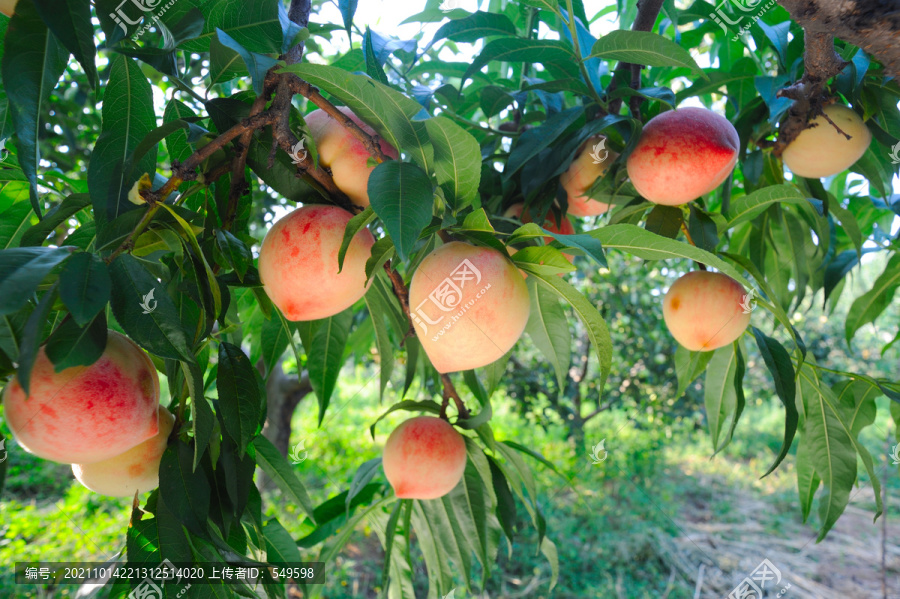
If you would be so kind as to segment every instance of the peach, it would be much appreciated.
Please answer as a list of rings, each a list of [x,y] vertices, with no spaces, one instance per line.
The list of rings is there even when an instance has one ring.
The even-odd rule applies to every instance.
[[[160,389],[156,369],[147,354],[128,338],[114,331],[109,331],[107,345],[101,357],[93,365],[68,368],[56,373],[42,346],[37,356],[30,379],[30,393],[27,397],[15,376],[3,391],[4,414],[13,434],[22,447],[39,457],[63,463],[88,463],[102,461],[123,453],[157,434],[158,430],[157,413]]]
[[[816,178],[831,176],[841,172],[853,165],[866,151],[871,141],[871,133],[860,116],[850,108],[842,105],[835,104],[824,107],[823,111],[831,121],[845,133],[851,136],[849,140],[835,128],[824,116],[820,115],[811,121],[811,127],[803,130],[796,139],[787,146],[782,155],[783,161],[793,174],[803,177]]]
[[[369,176],[374,167],[368,166],[367,162],[371,155],[362,143],[337,121],[320,108],[306,115],[305,119],[317,148],[320,165],[330,169],[336,186],[348,196],[355,204],[365,207],[369,205],[367,186]],[[369,134],[375,136],[375,131],[363,122],[346,106],[338,109]],[[397,150],[383,139],[379,139],[379,144],[383,153],[395,160],[399,157]]]
[[[266,293],[288,320],[305,321],[330,317],[350,307],[364,295],[367,289],[365,265],[375,241],[373,235],[366,229],[359,230],[348,247],[342,270],[338,273],[338,254],[346,227],[352,215],[338,206],[310,205],[295,210],[275,223],[266,235],[260,250],[258,268]]]
[[[158,411],[159,430],[156,435],[124,453],[100,462],[85,464],[73,464],[72,469],[76,478],[82,485],[98,494],[115,497],[133,497],[136,493],[144,493],[159,486],[159,465],[175,422],[174,416],[163,406],[159,406]]]
[[[603,176],[618,156],[617,153],[607,150],[603,146],[606,138],[602,136],[596,136],[588,139],[581,147],[575,159],[571,164],[566,172],[561,175],[560,182],[567,193],[567,213],[577,217],[586,217],[595,216],[605,213],[611,205],[593,199],[586,194],[597,179]],[[592,150],[586,151],[589,145]]]
[[[383,454],[383,466],[386,477],[392,486],[398,499],[435,499],[450,493],[462,479],[467,461],[466,445],[463,437],[445,420],[428,416],[421,416],[405,421],[392,432],[386,443]]]
[[[1,13],[9,17],[13,16],[15,9],[18,0],[0,0],[0,13]]]
[[[729,176],[738,158],[739,137],[734,127],[727,119],[705,108],[686,107],[659,114],[644,125],[641,137],[626,162],[627,171],[631,181],[641,196],[654,203],[672,206],[684,204],[714,190]]]
[[[744,310],[746,292],[741,284],[725,274],[703,271],[693,271],[679,278],[670,288],[663,301],[663,313],[666,326],[675,339],[689,351],[709,351],[728,345],[741,336],[750,324],[750,314]]]
[[[485,366],[502,357],[516,342],[523,332],[529,316],[530,300],[524,279],[506,255],[491,248],[475,246],[460,242],[451,242],[440,247],[424,258],[412,277],[409,298],[412,317],[416,324],[416,333],[434,367],[441,373],[460,371]]]

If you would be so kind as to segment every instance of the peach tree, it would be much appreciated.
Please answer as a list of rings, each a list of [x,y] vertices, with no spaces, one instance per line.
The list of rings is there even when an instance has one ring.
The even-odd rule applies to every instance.
[[[381,589],[392,597],[413,597],[411,545],[424,560],[431,598],[451,592],[457,574],[471,590],[485,585],[505,538],[510,550],[523,512],[537,531],[537,547],[558,575],[557,554],[531,468],[554,466],[532,449],[493,434],[491,401],[510,360],[524,344],[537,350],[562,389],[572,367],[572,330],[589,338],[597,366],[587,401],[602,406],[615,350],[603,312],[608,253],[621,253],[687,273],[650,307],[676,340],[677,394],[702,376],[709,434],[716,452],[728,445],[748,403],[744,383],[748,351],[759,352],[784,413],[783,444],[763,476],[779,467],[793,448],[803,519],[817,501],[821,540],[844,511],[862,468],[882,509],[875,461],[858,439],[885,394],[900,422],[900,383],[816,362],[793,315],[832,308],[866,255],[888,256],[871,289],[852,299],[841,344],[849,352],[856,332],[889,314],[900,276],[893,178],[900,162],[899,61],[891,19],[875,20],[869,9],[819,2],[692,2],[685,9],[663,0],[588,6],[580,0],[492,0],[469,4],[431,0],[405,20],[429,31],[406,40],[357,25],[355,0],[337,0],[341,22],[328,22],[325,4],[308,0],[183,0],[124,4],[114,0],[20,0],[3,3],[0,115],[0,376],[5,381],[3,419],[19,446],[47,459],[68,463],[87,488],[135,498],[119,558],[128,565],[191,562],[262,566],[314,561],[330,567],[353,531],[364,522],[375,527],[385,552]],[[350,356],[376,370],[385,413],[407,412],[411,418],[391,434],[382,459],[362,463],[343,493],[312,499],[302,477],[262,428],[290,426],[273,406],[267,384],[288,353],[316,396],[321,424]],[[303,514],[305,535],[294,539],[277,518],[267,518],[255,480],[262,471]],[[192,589],[203,596],[257,593],[248,586],[219,584]],[[138,582],[109,583],[100,593],[124,597]],[[286,596],[284,583],[263,586],[269,596]],[[599,269],[599,294],[584,293]],[[895,332],[881,353],[897,352]]]

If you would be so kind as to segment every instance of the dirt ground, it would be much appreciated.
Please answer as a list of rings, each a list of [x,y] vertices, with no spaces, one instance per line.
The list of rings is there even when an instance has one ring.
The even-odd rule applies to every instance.
[[[701,507],[683,514],[677,523],[684,534],[676,538],[660,536],[660,542],[665,548],[665,558],[685,582],[690,582],[695,588],[695,599],[723,599],[756,570],[755,584],[759,586],[761,578],[767,578],[762,597],[794,599],[900,599],[900,512],[897,499],[889,503],[886,542],[884,547],[886,591],[882,581],[882,519],[873,524],[871,510],[860,507],[873,502],[871,489],[858,492],[835,526],[821,543],[816,544],[816,515],[812,514],[806,526],[791,518],[777,518],[772,503],[745,495],[734,494],[734,510],[744,515],[739,525],[708,522]],[[782,534],[775,536],[764,522],[780,522]],[[760,599],[755,591],[749,594],[735,593],[735,599]],[[767,577],[757,569],[765,558],[770,561]],[[743,586],[745,593],[752,587]]]

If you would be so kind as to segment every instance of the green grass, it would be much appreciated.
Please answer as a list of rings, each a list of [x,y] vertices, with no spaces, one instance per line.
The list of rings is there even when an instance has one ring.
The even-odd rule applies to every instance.
[[[657,415],[609,410],[587,424],[584,449],[566,440],[563,424],[550,419],[539,425],[511,411],[512,402],[495,395],[493,426],[497,440],[513,440],[543,454],[570,482],[534,462],[541,507],[548,521],[548,533],[560,552],[560,579],[553,598],[597,597],[660,597],[666,588],[672,568],[660,553],[659,535],[679,536],[679,519],[686,510],[705,510],[712,522],[740,524],[745,517],[730,500],[736,495],[751,495],[771,505],[772,517],[761,524],[775,534],[785,522],[800,523],[792,456],[772,475],[760,480],[780,447],[783,412],[776,400],[750,401],[732,444],[712,460],[708,432],[691,417],[670,424]],[[10,442],[9,474],[0,504],[0,563],[11,565],[17,561],[103,560],[123,548],[131,502],[98,497],[72,481],[70,468],[36,460]],[[322,428],[317,428],[317,404],[309,395],[294,414],[292,445],[303,440],[309,457],[295,468],[317,503],[348,487],[358,465],[378,455],[389,431],[409,414],[393,413],[380,423],[374,441],[367,429],[387,407],[378,401],[377,380],[361,368],[355,372],[347,371]],[[509,557],[505,541],[501,541],[500,558],[487,589],[491,596],[549,597],[550,570],[544,558],[537,554],[536,537],[524,509],[519,509],[519,532]],[[354,533],[347,548],[333,565],[323,597],[375,597],[380,589],[382,550],[371,526],[364,526]],[[296,539],[310,532],[298,507],[284,504],[277,493],[265,494],[264,511],[279,518]],[[881,457],[888,425],[886,401],[879,399],[879,419],[862,437],[873,456]],[[33,588],[13,586],[8,570],[0,576],[0,596],[38,596]],[[590,446],[604,439],[609,458],[594,466],[589,457]],[[670,598],[692,597],[694,591],[678,579],[669,593]],[[425,596],[427,581],[423,567],[417,563],[414,574],[418,594]],[[890,485],[894,495],[900,486],[900,477],[894,477]],[[75,592],[76,587],[69,587],[57,597]],[[303,555],[312,561],[318,548]],[[863,485],[868,478],[860,467]]]

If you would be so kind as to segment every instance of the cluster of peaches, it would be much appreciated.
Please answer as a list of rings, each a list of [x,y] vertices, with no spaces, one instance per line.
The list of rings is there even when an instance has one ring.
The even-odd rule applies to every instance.
[[[4,415],[18,443],[26,450],[44,459],[71,464],[75,476],[85,487],[103,495],[128,497],[157,488],[159,465],[175,422],[174,416],[159,403],[160,389],[156,368],[146,353],[126,337],[110,329],[105,350],[93,365],[72,367],[56,372],[44,349],[40,349],[31,373],[28,395],[15,377],[3,390]]]
[[[76,477],[88,488],[105,495],[128,496],[157,487],[160,461],[175,419],[159,402],[159,380],[150,358],[128,338],[110,330],[106,350],[96,364],[56,371],[41,348],[32,372],[28,397],[15,377],[3,390],[4,413],[17,440],[26,450],[46,459],[71,464]],[[420,342],[439,373],[450,373],[486,366],[503,356],[518,341],[528,321],[530,302],[524,277],[503,252],[456,241],[444,244],[424,258],[411,279],[409,298]],[[308,321],[336,315],[360,300],[367,290],[365,267],[375,240],[367,228],[357,232],[349,245],[342,269],[338,271],[338,254],[351,213],[335,206],[309,205],[297,209],[273,225],[262,243],[258,267],[265,290],[275,305],[292,321]],[[724,117],[703,108],[682,108],[651,118],[626,163],[628,177],[641,196],[658,205],[683,205],[717,188],[732,172],[741,145],[736,130]],[[431,499],[448,494],[462,478],[466,462],[465,439],[446,421],[430,416],[409,419],[391,433],[384,449],[383,466],[388,480],[400,498]],[[675,339],[690,351],[709,351],[732,343],[748,328],[750,316],[743,308],[744,289],[737,281],[721,273],[694,271],[674,282],[663,301],[663,319]],[[850,167],[865,151],[872,137],[861,118],[848,107],[833,105],[784,150],[783,160],[796,176],[828,177]],[[305,119],[318,148],[320,163],[331,170],[336,184],[357,205],[368,206],[369,154],[362,144],[322,110],[316,110]],[[596,139],[588,139],[561,180],[570,216],[583,217],[601,215],[611,207],[587,195],[595,180],[603,176],[617,155],[611,152],[601,161],[584,149]],[[572,222],[564,218],[543,223],[548,232],[574,234]],[[509,208],[504,216],[530,221],[520,203]],[[343,112],[370,134],[375,132],[344,107]],[[396,160],[398,151],[380,139],[382,151]]]
[[[513,347],[525,329],[531,307],[523,275],[501,251],[455,241],[442,245],[424,258],[411,279],[409,298],[419,340],[438,373],[447,373],[482,367],[497,360]],[[366,291],[365,266],[375,239],[367,229],[360,230],[351,241],[340,273],[337,258],[350,213],[333,206],[304,206],[278,221],[267,234],[259,255],[259,272],[268,295],[289,319],[299,321],[329,317],[353,305]],[[731,174],[741,148],[738,133],[728,120],[708,109],[688,107],[663,113],[648,121],[626,164],[628,177],[640,195],[654,204],[681,206],[717,188]],[[417,417],[403,423],[390,435],[384,451],[384,471],[399,498],[432,499],[449,493],[462,477],[466,461],[465,440],[447,422],[433,417]],[[728,275],[700,270],[686,274],[673,284],[663,300],[663,318],[674,339],[691,351],[711,351],[736,341],[749,325],[750,315],[744,308],[744,287]],[[866,151],[871,135],[860,117],[848,107],[832,105],[786,149],[782,157],[795,176],[828,177],[851,166]],[[358,206],[368,206],[369,155],[363,145],[320,109],[306,117],[310,131],[317,145],[321,164],[331,169],[336,184]],[[587,139],[560,182],[567,193],[567,213],[580,218],[601,215],[611,207],[588,196],[588,191],[618,156],[610,151],[602,161],[585,149],[600,138]],[[568,218],[548,219],[542,226],[552,233],[572,234],[576,231]],[[531,221],[522,203],[509,207],[503,216]],[[374,132],[344,107],[342,111],[370,134]],[[382,152],[396,159],[397,150],[381,140]]]

